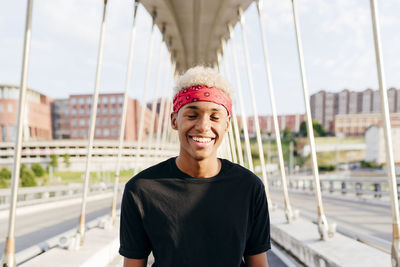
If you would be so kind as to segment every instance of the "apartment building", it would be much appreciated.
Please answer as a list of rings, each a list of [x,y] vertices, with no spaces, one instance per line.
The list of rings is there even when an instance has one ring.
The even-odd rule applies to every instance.
[[[34,90],[28,88],[26,97],[27,103],[25,110],[25,118],[23,122],[23,132],[24,140],[52,140],[51,111],[51,99],[48,97]],[[1,84],[0,87],[0,140],[5,142],[10,141],[15,141],[17,133],[17,121],[19,100],[20,86]]]
[[[336,135],[364,135],[365,130],[371,125],[377,122],[379,116],[373,115],[374,114],[380,114],[380,94],[378,90],[367,89],[361,92],[356,92],[345,89],[337,93],[333,93],[322,90],[312,95],[310,100],[312,117],[316,120],[328,131]],[[400,111],[400,90],[391,87],[388,91],[388,99],[390,112],[395,113]]]
[[[301,122],[305,120],[305,114],[291,114],[289,115],[278,115],[278,120],[279,130],[282,131],[287,127],[293,132],[299,132]],[[267,116],[263,115],[259,117],[259,122],[260,128],[263,133],[270,133],[274,136],[274,129],[273,116],[271,115]],[[250,135],[255,135],[255,131],[254,118],[253,116],[247,118],[248,131]],[[241,117],[238,116],[238,123],[241,128]]]
[[[70,95],[68,99],[57,100],[52,104],[53,110],[54,139],[84,139],[88,138],[88,133],[90,125],[90,118],[92,106],[92,94],[80,94],[78,95]],[[124,98],[122,93],[112,93],[108,94],[99,94],[95,128],[95,139],[118,139],[119,135],[121,120],[123,101]],[[132,141],[137,140],[138,136],[138,130],[141,110],[141,106],[137,100],[129,98],[128,101],[126,122],[125,129],[125,141]],[[150,131],[150,124],[151,112],[147,107],[145,111],[144,128],[144,132],[143,139]]]

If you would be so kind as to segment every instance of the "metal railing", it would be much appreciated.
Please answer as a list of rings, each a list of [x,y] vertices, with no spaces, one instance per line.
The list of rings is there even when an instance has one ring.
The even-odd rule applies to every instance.
[[[334,194],[349,195],[360,197],[367,197],[379,199],[389,196],[389,186],[386,177],[370,177],[366,178],[362,177],[351,177],[347,176],[339,177],[335,177],[331,175],[321,176],[320,187],[322,192]],[[294,175],[288,177],[288,188],[292,190],[305,191],[313,192],[314,188],[313,177],[305,175],[299,176],[292,176]],[[269,183],[271,187],[277,188],[281,187],[281,182],[280,178],[276,176],[269,177]],[[400,192],[400,179],[397,179],[397,191]]]
[[[51,186],[35,187],[21,188],[18,190],[17,201],[17,207],[27,206],[32,205],[39,204],[68,199],[77,198],[82,195],[82,184],[72,184],[74,185],[60,186]],[[100,194],[107,192],[112,192],[113,188],[113,184],[111,183],[109,184],[102,183],[98,184],[94,184],[89,186],[89,195],[93,195]],[[0,189],[0,210],[4,210],[9,209],[10,203],[10,189]],[[120,184],[119,189],[122,190],[124,184]]]

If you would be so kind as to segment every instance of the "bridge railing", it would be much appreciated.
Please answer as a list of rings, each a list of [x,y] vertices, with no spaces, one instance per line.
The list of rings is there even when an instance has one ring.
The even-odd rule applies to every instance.
[[[17,201],[17,205],[18,207],[57,201],[67,199],[76,198],[82,195],[83,188],[81,184],[72,184],[74,185],[60,186],[51,186],[35,187],[21,188],[18,190]],[[89,186],[89,195],[93,195],[100,194],[113,191],[113,184],[99,183],[101,184],[94,184]],[[9,209],[10,205],[10,189],[0,189],[0,210]],[[123,184],[120,184],[120,191],[122,190]]]
[[[320,185],[321,191],[326,193],[356,196],[359,197],[367,197],[379,199],[383,197],[389,197],[389,186],[386,177],[379,177],[357,178],[345,176],[346,177],[332,177],[331,175],[321,176]],[[292,190],[314,192],[314,187],[313,176],[307,175],[295,176],[288,176],[288,188]],[[281,187],[281,180],[279,176],[271,176],[268,181],[271,187],[277,188]],[[400,194],[400,179],[397,179],[397,190]]]

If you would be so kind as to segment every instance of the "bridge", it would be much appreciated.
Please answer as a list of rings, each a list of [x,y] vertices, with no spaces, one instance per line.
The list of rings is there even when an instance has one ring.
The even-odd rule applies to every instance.
[[[271,235],[274,249],[267,256],[272,266],[400,266],[398,183],[396,179],[382,49],[377,1],[370,0],[371,18],[384,128],[387,159],[387,179],[372,177],[351,178],[343,176],[328,177],[319,174],[317,157],[311,116],[307,78],[296,0],[290,0],[291,4],[307,129],[312,174],[286,174],[272,72],[267,45],[270,41],[265,34],[262,1],[236,0],[213,1],[143,0],[126,3],[126,8],[132,10],[132,26],[118,141],[94,141],[99,102],[107,12],[113,1],[98,1],[103,4],[98,47],[98,52],[87,139],[78,141],[60,140],[42,142],[26,140],[25,122],[29,71],[28,70],[34,11],[33,0],[27,0],[26,22],[15,143],[2,143],[0,152],[3,162],[13,163],[11,188],[0,191],[0,212],[1,236],[6,238],[0,245],[3,250],[2,266],[54,266],[54,264],[70,266],[122,266],[121,258],[117,255],[119,207],[122,185],[120,179],[121,170],[130,166],[133,174],[150,165],[163,160],[177,153],[177,136],[168,126],[172,90],[168,100],[161,99],[158,115],[156,99],[151,104],[150,131],[145,130],[147,121],[145,103],[152,97],[162,96],[159,73],[166,72],[170,89],[175,76],[190,67],[200,64],[215,67],[236,84],[236,105],[232,113],[232,124],[218,154],[257,173],[264,183],[271,213]],[[274,125],[274,136],[277,148],[278,172],[270,174],[267,170],[258,115],[261,109],[257,105],[246,23],[245,12],[252,5],[256,5],[264,63],[264,69]],[[139,6],[151,15],[152,22],[142,96],[136,142],[124,142],[124,136],[127,118],[128,96],[135,57],[135,45],[142,36],[136,34]],[[21,163],[48,162],[51,154],[65,154],[66,150],[73,155],[72,165],[84,171],[81,186],[18,188]],[[169,64],[163,71],[161,65],[163,53],[159,53],[154,89],[150,84],[153,52],[157,30],[162,36],[158,49],[167,48]],[[90,186],[90,173],[99,166],[114,168],[113,182]],[[256,136],[257,157],[253,156],[246,117],[246,105],[251,106]],[[242,75],[239,71],[239,65],[245,66],[247,85],[243,84]],[[242,44],[239,48],[235,39],[240,32]],[[250,103],[245,104],[243,95],[250,96]],[[241,119],[241,125],[236,121],[239,115]]]

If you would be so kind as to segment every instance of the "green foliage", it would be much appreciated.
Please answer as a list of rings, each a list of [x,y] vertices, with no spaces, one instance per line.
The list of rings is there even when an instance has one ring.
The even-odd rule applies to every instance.
[[[36,186],[37,184],[34,173],[24,164],[21,165],[20,174],[21,186],[24,187],[29,187]]]
[[[0,177],[0,188],[8,188],[8,183],[6,179]]]
[[[36,177],[41,177],[45,174],[45,170],[43,168],[41,164],[37,163],[33,164],[32,164],[31,168]]]
[[[12,175],[10,170],[4,167],[0,170],[0,179],[8,180],[11,179],[11,175]]]
[[[50,158],[51,160],[49,164],[51,166],[54,168],[57,168],[58,166],[58,155],[53,154],[49,156],[51,157]]]
[[[287,125],[282,133],[282,137],[283,141],[286,141],[290,140],[292,132],[291,131],[289,127]]]
[[[62,157],[63,157],[63,161],[66,167],[69,168],[71,164],[70,161],[70,155],[68,154],[63,154]]]
[[[336,166],[334,165],[319,165],[318,167],[319,171],[327,172],[334,171],[336,170]]]
[[[383,165],[381,164],[377,164],[373,162],[361,161],[361,167],[366,168],[368,168],[381,169]]]
[[[322,125],[317,122],[318,121],[313,120],[312,123],[314,131],[314,136],[316,137],[320,136],[324,136],[326,135],[326,131],[323,129]],[[299,132],[300,136],[304,136],[303,137],[307,136],[307,126],[305,121],[304,121],[300,124],[300,128]]]

